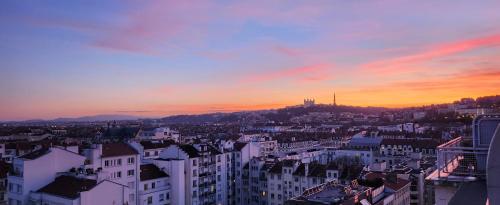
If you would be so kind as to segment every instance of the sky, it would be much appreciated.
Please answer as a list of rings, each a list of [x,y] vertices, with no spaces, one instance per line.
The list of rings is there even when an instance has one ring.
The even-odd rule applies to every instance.
[[[434,1],[377,0],[371,1],[320,0],[310,1],[305,0],[199,1],[78,0],[72,1],[48,0],[2,0],[0,6],[0,120],[46,119],[103,114],[121,114],[154,117],[173,115],[277,108],[302,103],[304,98],[315,98],[317,103],[331,103],[335,91],[338,104],[349,105],[399,107],[449,102],[462,98],[500,94],[500,0],[467,1],[446,0]]]

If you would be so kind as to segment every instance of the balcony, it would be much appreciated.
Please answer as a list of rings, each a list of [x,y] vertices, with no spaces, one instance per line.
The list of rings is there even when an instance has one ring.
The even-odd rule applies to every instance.
[[[451,181],[473,181],[477,179],[484,179],[486,176],[486,161],[488,152],[488,148],[472,147],[472,139],[468,138],[460,137],[449,141],[437,147],[437,171],[426,178],[430,178]]]

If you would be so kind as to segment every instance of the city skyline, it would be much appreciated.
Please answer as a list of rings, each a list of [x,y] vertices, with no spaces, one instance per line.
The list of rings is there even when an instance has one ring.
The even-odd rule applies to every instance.
[[[204,1],[198,2],[154,1],[146,3],[113,1],[34,2],[2,1],[0,8],[0,25],[3,29],[0,35],[0,120],[46,119],[104,114],[124,114],[153,117],[182,114],[269,109],[299,104],[305,98],[315,98],[317,103],[332,103],[334,90],[339,104],[361,106],[403,107],[452,102],[465,96],[474,97],[500,94],[500,26],[499,2],[493,1],[456,3],[451,1],[433,2],[388,1],[366,2],[325,1],[305,2],[256,1],[248,2]]]

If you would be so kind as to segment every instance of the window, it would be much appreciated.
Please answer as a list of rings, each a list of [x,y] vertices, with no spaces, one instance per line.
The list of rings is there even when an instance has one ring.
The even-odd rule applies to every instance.
[[[154,154],[156,155],[154,156],[156,156],[160,155],[159,154],[158,150],[157,152],[156,150]]]
[[[134,185],[136,184],[133,182],[128,182],[127,185],[130,189],[134,189],[136,187]]]
[[[128,170],[127,172],[127,176],[134,176],[134,170]]]
[[[105,160],[105,167],[109,167],[109,160]]]
[[[22,185],[17,184],[17,193],[22,193]]]
[[[160,194],[159,196],[159,200],[160,202],[164,201],[164,194]]]
[[[169,198],[169,193],[167,191],[166,196],[167,201]]]
[[[152,182],[151,187],[153,190],[155,187],[156,183],[154,182]]]
[[[130,202],[135,201],[135,195],[134,194],[130,194],[129,197],[129,201],[132,201]]]
[[[195,187],[197,186],[197,181],[195,180],[193,180],[193,185],[192,183],[193,187]]]
[[[144,190],[148,190],[148,184],[144,184]]]
[[[197,162],[196,159],[193,159],[192,164],[192,166],[197,166]]]
[[[153,201],[152,196],[149,196],[147,199],[147,204],[152,204],[152,199]]]
[[[150,153],[149,152],[145,152],[145,157],[149,157],[150,155]]]
[[[193,176],[196,176],[197,175],[197,171],[195,170],[193,170],[192,173]]]
[[[122,159],[118,159],[117,161],[117,165],[120,166],[122,161],[120,160]]]
[[[135,158],[131,157],[129,158],[128,158],[127,162],[128,160],[128,164],[134,164],[135,162]]]

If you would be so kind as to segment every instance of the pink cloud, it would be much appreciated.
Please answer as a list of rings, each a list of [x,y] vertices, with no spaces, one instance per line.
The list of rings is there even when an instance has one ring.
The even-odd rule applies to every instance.
[[[260,0],[255,1],[238,1],[230,5],[226,9],[226,15],[241,21],[254,20],[264,23],[275,23],[294,24],[309,25],[316,22],[315,19],[322,16],[328,12],[328,1],[321,1],[309,2],[305,4],[300,4],[296,3],[288,4],[286,2],[277,0]]]
[[[296,49],[284,46],[278,45],[275,46],[271,49],[278,53],[291,57],[296,57],[303,56],[304,54],[303,52],[298,49]]]
[[[389,59],[384,59],[362,65],[361,68],[364,70],[381,74],[405,72],[410,71],[413,69],[419,69],[414,66],[422,63],[429,62],[438,58],[444,57],[481,48],[500,46],[500,34],[495,34],[489,36],[470,39],[448,43],[432,45],[422,52],[410,55]]]
[[[244,77],[244,82],[248,82],[250,83],[270,81],[284,79],[289,79],[296,80],[299,82],[314,82],[323,81],[331,78],[330,74],[330,70],[333,66],[329,64],[318,64],[315,65],[299,67],[284,69],[251,75],[245,78]]]

